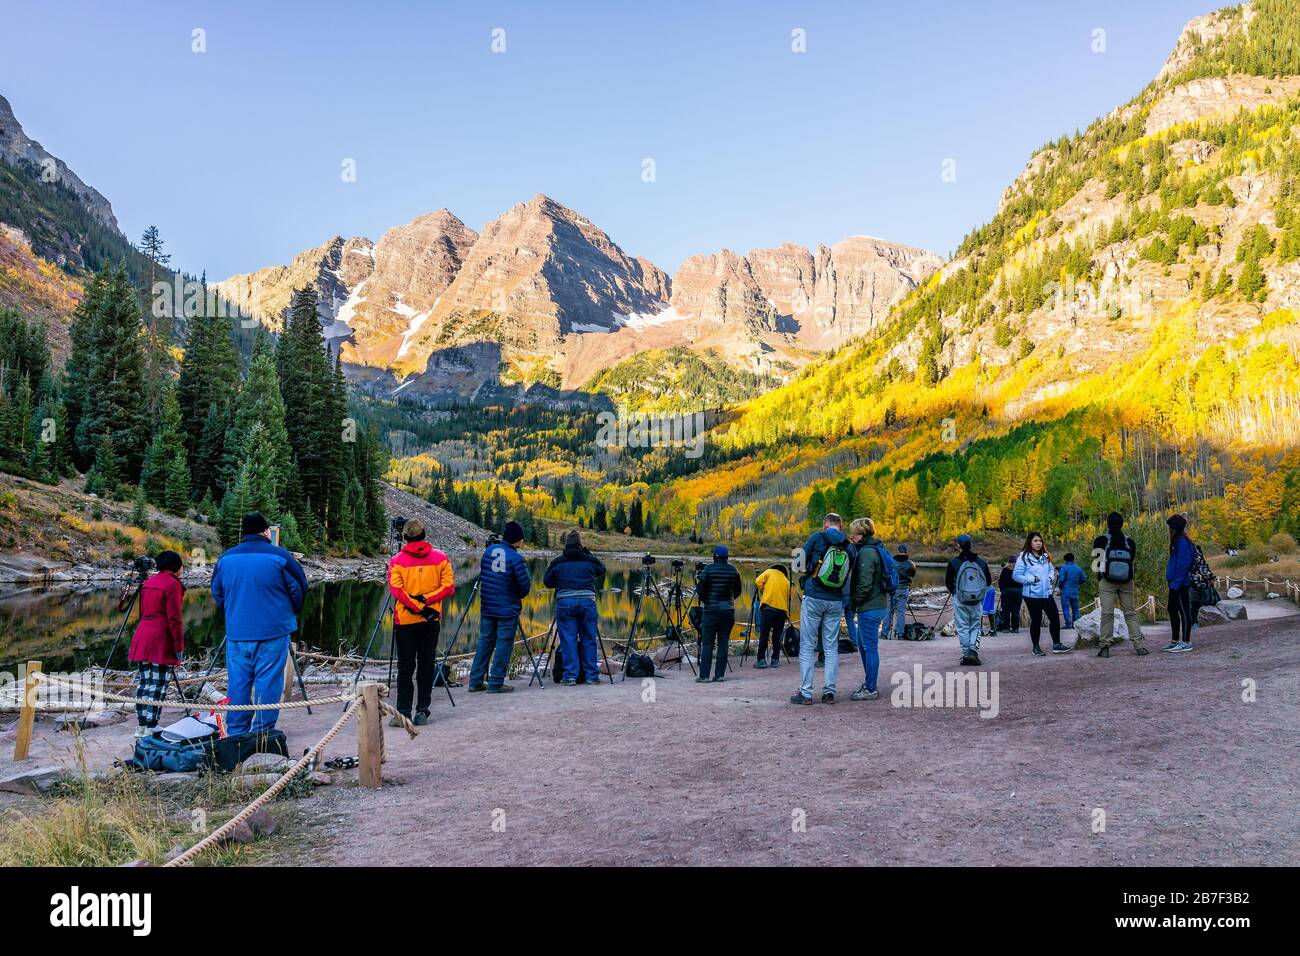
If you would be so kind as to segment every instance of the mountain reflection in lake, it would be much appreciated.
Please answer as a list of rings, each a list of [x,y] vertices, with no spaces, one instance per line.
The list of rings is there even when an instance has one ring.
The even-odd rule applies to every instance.
[[[119,590],[34,589],[11,586],[0,592],[0,671],[15,672],[20,661],[41,660],[46,671],[65,671],[103,664],[122,617],[115,611]],[[300,620],[299,641],[329,653],[363,649],[387,592],[379,582],[339,581],[311,585]],[[602,636],[608,640],[626,640],[643,575],[639,561],[604,558],[608,570],[604,589],[597,597]],[[224,632],[223,618],[205,585],[186,590],[183,610],[188,655],[219,645]],[[461,556],[452,559],[457,583],[455,596],[444,603],[441,654],[472,597],[479,566],[478,557]],[[551,624],[551,593],[540,584],[548,560],[532,557],[528,562],[535,588],[524,601],[523,625],[528,634],[538,634]],[[478,601],[473,600],[451,653],[472,652],[478,631]],[[737,607],[737,622],[746,622],[753,580],[770,562],[737,562],[746,590]],[[648,594],[642,608],[652,634],[663,634],[664,612],[658,601]],[[137,615],[135,610],[111,663],[118,668],[127,668],[127,650]],[[385,659],[389,652],[390,614],[375,641],[372,655]],[[661,580],[671,575],[670,561],[661,558],[652,570]],[[691,584],[693,559],[687,559],[682,578],[685,587]],[[917,583],[931,583],[929,569],[921,569]]]

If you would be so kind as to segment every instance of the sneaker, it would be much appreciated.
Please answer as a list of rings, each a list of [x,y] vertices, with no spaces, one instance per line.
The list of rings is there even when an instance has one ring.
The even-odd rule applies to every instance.
[[[515,689],[513,685],[504,684],[497,686],[487,686],[487,693],[497,694],[513,692]]]
[[[725,678],[724,676],[716,676],[712,678],[712,682],[723,682]]]
[[[815,668],[822,669],[825,665],[824,660],[818,660],[815,664]]]
[[[959,661],[959,666],[974,666],[974,658],[968,655],[963,655]]]
[[[696,677],[695,680],[696,683],[707,683],[710,679],[707,677],[702,675]]]
[[[1135,645],[1134,650],[1136,656],[1147,656],[1151,651],[1143,645]]]
[[[828,691],[824,691],[821,697],[821,703],[833,704],[835,701],[835,696],[834,692]]]
[[[1034,646],[1032,649],[1032,653],[1036,656],[1046,656],[1045,652],[1038,646]]]
[[[773,668],[780,666],[780,660],[774,658],[771,663],[770,666]]]
[[[1168,652],[1175,650],[1181,642],[1171,640],[1168,644],[1160,650]]]
[[[1096,655],[1101,658],[1109,658],[1111,655],[1109,646],[1102,646]]]
[[[764,659],[759,659],[754,666],[755,666],[755,669],[767,669],[768,663]]]
[[[430,717],[429,712],[421,710],[416,713],[413,723],[416,726],[423,726],[428,724]]]
[[[570,679],[566,678],[561,681],[562,686],[576,686],[576,679]]]
[[[1179,642],[1177,645],[1169,649],[1171,652],[1176,653],[1190,652],[1194,649],[1190,642]]]
[[[1068,647],[1062,643],[1057,642],[1052,645],[1052,652],[1055,654],[1071,653],[1072,648]]]
[[[475,684],[471,683],[467,689],[469,693],[482,692],[487,689],[484,683],[479,683]]]
[[[864,685],[851,694],[851,700],[856,701],[875,700],[879,698],[879,692],[875,690],[868,690]]]
[[[970,666],[982,666],[982,661],[979,657],[977,653],[970,655]]]
[[[812,698],[804,697],[801,693],[797,693],[791,697],[789,701],[793,704],[802,705],[809,705],[813,704]]]

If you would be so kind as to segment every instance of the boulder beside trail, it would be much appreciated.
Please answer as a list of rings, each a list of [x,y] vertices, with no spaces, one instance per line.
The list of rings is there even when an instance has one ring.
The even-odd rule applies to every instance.
[[[1098,607],[1075,620],[1074,627],[1076,636],[1075,647],[1089,647],[1099,644],[1101,612]],[[1113,609],[1114,620],[1113,636],[1114,642],[1118,643],[1130,639],[1126,621],[1121,610]]]
[[[1235,586],[1231,586],[1227,592],[1227,596],[1232,599],[1238,599],[1244,596],[1242,588]]]
[[[1228,621],[1244,620],[1248,619],[1247,609],[1243,604],[1226,601],[1221,601],[1217,606],[1220,611],[1224,613]]]
[[[1197,623],[1201,626],[1210,626],[1227,623],[1229,619],[1225,613],[1219,606],[1213,605],[1206,605],[1199,609],[1197,617]]]

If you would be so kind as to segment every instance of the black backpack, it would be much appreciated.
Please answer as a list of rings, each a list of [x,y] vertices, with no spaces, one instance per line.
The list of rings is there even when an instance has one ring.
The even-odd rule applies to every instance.
[[[653,660],[645,655],[633,652],[629,654],[625,663],[624,671],[627,676],[636,679],[640,679],[655,676],[655,666]]]
[[[560,683],[563,678],[563,667],[562,650],[558,643],[554,649],[553,683]],[[581,684],[587,683],[585,673],[582,667],[579,667],[576,683]]]
[[[800,645],[800,635],[799,628],[791,623],[787,623],[782,640],[782,650],[787,659],[798,657]]]
[[[221,769],[228,772],[256,753],[268,753],[288,757],[287,741],[283,731],[274,729],[267,731],[228,736],[216,742],[215,749],[215,763]]]
[[[136,740],[132,757],[124,764],[133,770],[142,771],[184,773],[209,768],[215,764],[215,748],[220,742],[215,731],[211,735],[179,741],[167,741],[158,732]]]
[[[1117,545],[1113,537],[1107,536],[1104,554],[1103,575],[1105,579],[1113,583],[1127,583],[1133,579],[1133,564],[1135,556],[1135,548],[1132,539],[1123,536]]]

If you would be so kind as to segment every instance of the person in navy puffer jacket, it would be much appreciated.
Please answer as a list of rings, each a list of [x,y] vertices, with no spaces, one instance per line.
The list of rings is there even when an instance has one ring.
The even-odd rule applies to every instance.
[[[481,559],[479,586],[480,612],[480,633],[470,673],[468,690],[472,692],[507,693],[515,689],[504,682],[522,607],[522,600],[531,591],[531,580],[525,560],[517,548],[524,538],[523,529],[517,522],[509,521],[503,527],[502,542],[488,545]]]
[[[1079,615],[1079,600],[1080,588],[1088,579],[1087,573],[1077,564],[1072,553],[1066,553],[1057,575],[1057,579],[1065,628],[1072,628]]]
[[[607,571],[602,561],[583,546],[578,531],[570,531],[566,538],[563,552],[547,568],[543,580],[544,586],[555,590],[555,611],[563,665],[562,684],[572,686],[576,684],[580,666],[588,685],[599,685],[601,677],[597,659],[598,625],[596,601],[596,580],[604,577]]]
[[[297,630],[297,620],[308,588],[304,572],[290,552],[270,543],[268,521],[256,511],[241,518],[241,543],[223,552],[214,569],[211,582],[212,596],[225,615],[228,694],[232,705],[278,703],[281,697],[291,634]],[[229,735],[274,730],[279,710],[229,712],[227,726]]]

